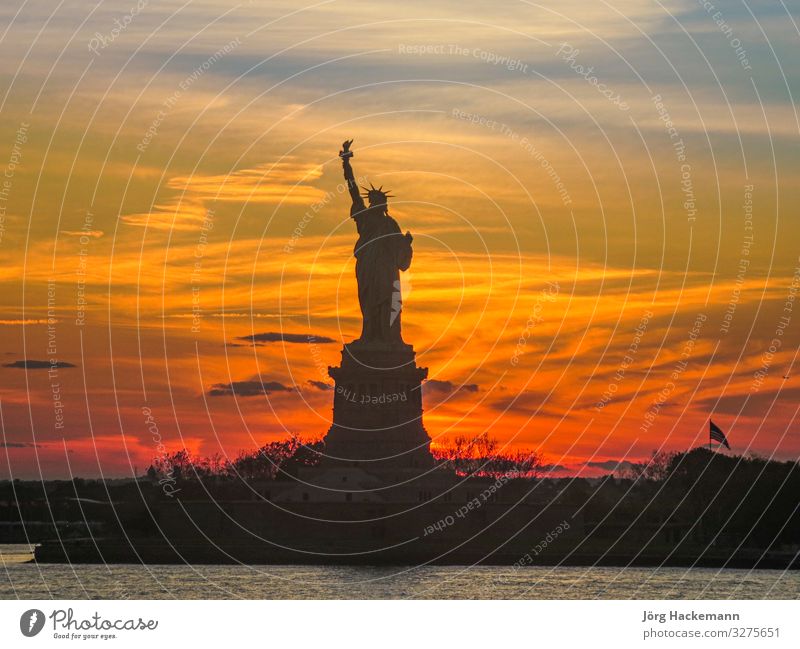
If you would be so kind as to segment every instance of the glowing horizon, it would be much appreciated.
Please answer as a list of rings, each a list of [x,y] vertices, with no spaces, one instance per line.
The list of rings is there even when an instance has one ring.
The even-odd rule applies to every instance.
[[[562,2],[557,11],[524,2],[490,21],[478,3],[420,3],[394,7],[391,19],[376,5],[257,3],[232,8],[218,2],[148,4],[116,29],[125,12],[99,6],[90,12],[55,12],[43,1],[27,4],[25,22],[5,7],[3,94],[0,217],[2,467],[0,477],[128,476],[146,469],[158,451],[143,409],[148,408],[167,449],[233,456],[290,434],[319,439],[330,425],[332,401],[326,369],[360,330],[352,248],[356,238],[337,153],[342,140],[353,137],[355,175],[393,189],[389,211],[414,237],[414,262],[404,278],[403,334],[430,375],[424,393],[425,425],[434,442],[487,432],[511,449],[539,449],[560,475],[607,473],[620,461],[641,461],[655,449],[682,450],[707,442],[709,416],[724,428],[735,451],[789,460],[800,456],[794,364],[800,339],[794,298],[800,285],[800,233],[790,210],[800,199],[796,70],[780,67],[800,36],[781,8],[724,8],[724,27],[697,2],[622,0],[615,3]]]

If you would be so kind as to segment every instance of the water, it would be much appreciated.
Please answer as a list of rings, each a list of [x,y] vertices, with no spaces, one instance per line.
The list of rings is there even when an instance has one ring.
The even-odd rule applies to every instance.
[[[29,562],[32,556],[30,546],[0,546],[0,599],[356,599],[728,599],[797,599],[800,595],[800,573],[775,570],[723,570],[699,568],[629,568],[527,567],[515,570],[509,567],[346,567],[300,566],[177,566],[36,564]]]

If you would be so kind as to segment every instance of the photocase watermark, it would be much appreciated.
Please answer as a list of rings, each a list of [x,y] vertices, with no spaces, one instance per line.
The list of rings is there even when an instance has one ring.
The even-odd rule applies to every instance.
[[[48,617],[52,623],[53,638],[59,640],[112,640],[118,637],[117,632],[138,631],[152,631],[158,628],[159,621],[154,619],[132,618],[106,618],[96,612],[89,618],[77,618],[72,608],[67,609],[56,609],[46,616],[44,612],[38,609],[31,609],[23,613],[20,619],[20,632],[27,637],[33,637],[42,631]]]
[[[136,147],[141,153],[145,152],[158,132],[163,122],[185,92],[217,62],[242,44],[240,38],[236,37],[218,50],[178,84],[178,88],[162,103],[163,108],[159,110],[141,140]]]
[[[76,285],[76,312],[75,325],[82,328],[85,324],[85,320],[87,303],[86,294],[86,280],[88,264],[89,245],[95,233],[94,226],[94,215],[89,211],[87,211],[79,236],[79,244],[78,261],[75,273],[77,278]]]
[[[454,118],[487,128],[494,131],[498,131],[502,132],[506,129],[511,130],[503,123],[498,121],[476,113],[471,113],[457,108],[453,108],[451,113]]]
[[[148,0],[138,0],[137,4],[132,7],[129,12],[125,14],[121,18],[115,18],[113,22],[116,26],[111,29],[108,33],[104,34],[95,32],[88,44],[88,49],[96,56],[100,54],[100,50],[103,50],[114,42],[130,25],[138,15],[148,4]]]
[[[13,184],[13,181],[17,167],[21,164],[23,155],[23,147],[28,139],[28,131],[30,124],[26,122],[21,122],[16,132],[10,155],[4,170],[2,182],[0,185],[0,245],[2,243],[6,229],[7,205]]]
[[[63,430],[65,426],[65,409],[62,399],[61,384],[59,380],[59,367],[62,366],[58,359],[58,352],[56,332],[56,326],[58,322],[56,306],[56,283],[54,279],[50,278],[47,285],[47,341],[46,352],[50,366],[47,373],[51,389],[52,404],[54,413],[54,430]]]
[[[478,47],[464,47],[460,45],[451,43],[419,44],[406,44],[402,43],[398,45],[398,54],[418,56],[433,55],[445,55],[472,58],[491,65],[502,67],[510,71],[517,71],[527,74],[529,66],[522,60]]]
[[[557,282],[548,282],[546,287],[541,290],[536,296],[532,310],[526,322],[525,328],[518,339],[513,353],[510,360],[511,365],[515,366],[519,364],[519,359],[524,353],[530,337],[535,327],[545,320],[542,315],[543,304],[554,302],[559,292],[559,286]]]
[[[728,24],[720,10],[716,10],[714,4],[707,0],[697,0],[697,4],[705,10],[708,15],[712,18],[722,34],[727,38],[729,45],[734,51],[737,59],[744,70],[748,71],[752,71],[747,52],[743,46],[741,40],[733,35],[733,28]]]
[[[630,106],[622,99],[619,93],[608,87],[606,83],[600,81],[594,73],[594,66],[586,67],[578,62],[577,58],[581,51],[568,43],[562,42],[560,47],[556,53],[564,61],[569,64],[570,69],[578,76],[584,78],[590,86],[592,86],[604,97],[621,111],[626,112],[630,110]]]
[[[399,402],[404,402],[408,401],[408,396],[405,391],[392,393],[384,393],[376,394],[360,393],[354,390],[350,390],[339,384],[335,390],[337,395],[340,395],[341,399],[353,403],[365,405],[376,405]]]
[[[542,553],[558,539],[563,533],[571,528],[568,520],[564,520],[551,530],[527,553],[515,562],[512,566],[515,570],[524,566],[531,565],[535,557]]]
[[[654,316],[653,312],[646,309],[634,331],[634,335],[629,346],[616,371],[600,399],[595,406],[596,411],[600,411],[612,400],[618,389],[619,385],[624,378],[628,368],[633,364],[634,359],[651,318]]]
[[[794,305],[800,285],[800,266],[797,266],[794,271],[783,307],[782,314],[779,318],[774,331],[773,338],[770,342],[768,348],[762,354],[760,367],[753,373],[753,381],[750,387],[750,392],[755,393],[761,388],[770,370],[776,355],[783,345],[783,336],[785,331],[791,323]]]
[[[683,345],[679,359],[676,363],[670,375],[670,379],[658,393],[645,413],[643,422],[639,428],[642,432],[647,432],[656,420],[662,409],[676,388],[676,383],[686,369],[703,326],[707,319],[707,314],[699,313],[696,317],[691,329]]]
[[[474,59],[487,64],[504,68],[509,71],[527,75],[530,68],[529,64],[518,58],[477,47],[465,47],[458,44],[447,43],[408,44],[402,43],[398,45],[398,53],[403,55],[418,56],[450,56]],[[596,76],[594,66],[587,67],[576,60],[581,51],[569,43],[563,41],[555,54],[568,64],[571,70],[578,76],[583,78],[613,105],[621,111],[626,112],[630,110],[630,106],[623,100],[619,92],[614,90]]]
[[[158,482],[161,487],[164,494],[169,497],[172,497],[182,489],[176,487],[176,479],[174,475],[174,467],[170,462],[160,431],[151,409],[147,406],[143,406],[141,410],[145,418],[144,423],[151,435],[153,441],[156,445],[156,455],[154,463],[154,468],[157,464],[157,474]]]
[[[754,185],[748,183],[745,187],[743,204],[744,224],[744,234],[740,251],[740,258],[734,286],[723,316],[723,321],[720,327],[720,333],[724,334],[728,333],[739,301],[741,292],[750,263],[749,257],[751,248],[754,242],[753,225],[753,199]]]
[[[485,504],[491,501],[499,490],[509,482],[515,476],[512,474],[505,474],[498,477],[490,486],[486,488],[477,496],[469,500],[452,514],[440,519],[423,530],[423,537],[442,531],[455,524],[456,519],[464,519],[471,512],[481,508]]]
[[[213,230],[215,214],[214,210],[209,208],[206,212],[204,219],[200,227],[200,232],[197,243],[195,247],[194,260],[190,277],[191,290],[192,294],[192,306],[191,333],[199,333],[201,329],[202,315],[202,310],[200,296],[200,277],[202,270],[202,262],[208,243],[209,233]]]
[[[686,146],[682,139],[678,130],[672,119],[660,94],[655,94],[651,98],[660,119],[663,123],[664,127],[668,134],[677,160],[680,165],[680,185],[683,196],[683,202],[682,206],[686,212],[688,223],[695,223],[697,211],[692,176],[692,168],[687,159]]]
[[[23,635],[27,637],[34,637],[43,629],[46,619],[44,613],[38,609],[30,609],[22,614],[20,618],[20,630]]]
[[[327,364],[323,360],[321,351],[314,335],[308,335],[307,339],[312,360],[320,376],[326,381],[329,377]]]
[[[517,144],[539,163],[553,183],[565,207],[572,204],[572,200],[560,176],[551,163],[528,136],[522,136],[505,123],[474,113],[467,112],[457,108],[453,108],[451,114],[454,118],[487,128],[501,134]]]

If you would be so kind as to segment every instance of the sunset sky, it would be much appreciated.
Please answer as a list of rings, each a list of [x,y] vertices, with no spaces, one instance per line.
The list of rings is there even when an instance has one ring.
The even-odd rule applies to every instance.
[[[355,175],[392,190],[390,213],[414,238],[414,260],[404,279],[403,334],[430,375],[424,390],[425,426],[436,444],[486,431],[512,449],[539,449],[558,475],[596,475],[661,450],[682,450],[708,442],[708,416],[726,431],[734,451],[788,459],[800,456],[798,431],[800,316],[800,125],[800,30],[788,3],[642,0],[480,3],[476,2],[208,1],[51,2],[11,0],[0,5],[0,167],[0,413],[0,477],[128,476],[153,462],[159,436],[168,448],[231,455],[292,434],[319,439],[331,424],[332,382],[326,371],[361,330],[352,252],[356,236],[337,154],[343,139],[353,137]]]

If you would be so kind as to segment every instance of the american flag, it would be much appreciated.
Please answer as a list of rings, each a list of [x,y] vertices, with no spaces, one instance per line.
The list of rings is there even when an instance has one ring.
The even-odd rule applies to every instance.
[[[709,429],[710,440],[717,442],[725,446],[729,450],[731,448],[726,437],[724,433],[714,422],[710,420],[710,431]]]

